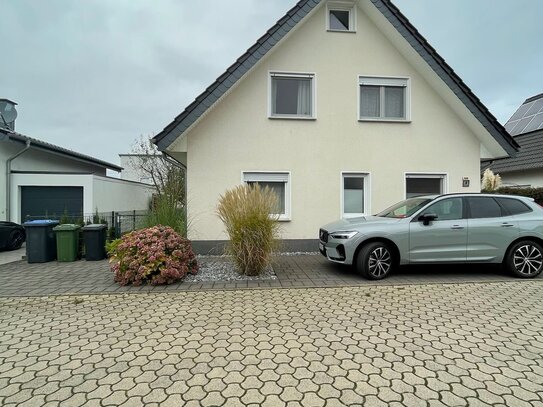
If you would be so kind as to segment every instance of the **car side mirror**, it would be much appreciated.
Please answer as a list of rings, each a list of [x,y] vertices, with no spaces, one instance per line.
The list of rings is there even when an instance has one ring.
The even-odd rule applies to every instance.
[[[438,218],[437,214],[431,213],[426,213],[420,216],[419,216],[418,220],[423,222],[423,225],[428,226],[430,223]]]

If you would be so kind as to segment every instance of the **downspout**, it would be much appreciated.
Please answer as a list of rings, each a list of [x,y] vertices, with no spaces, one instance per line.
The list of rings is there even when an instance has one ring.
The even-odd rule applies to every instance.
[[[17,153],[6,161],[6,220],[11,222],[10,206],[11,202],[11,198],[10,194],[11,190],[11,165],[12,161],[21,155],[25,152],[30,148],[31,144],[30,140],[27,140],[25,148],[24,148]]]

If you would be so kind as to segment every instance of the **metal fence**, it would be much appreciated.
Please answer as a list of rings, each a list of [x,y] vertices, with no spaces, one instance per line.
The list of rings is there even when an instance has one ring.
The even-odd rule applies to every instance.
[[[150,211],[144,210],[133,210],[131,211],[122,211],[100,212],[89,214],[83,214],[65,213],[59,216],[55,214],[46,214],[39,216],[26,216],[24,221],[47,219],[56,220],[63,224],[77,224],[81,225],[92,224],[103,224],[107,225],[109,238],[117,238],[126,233],[139,229],[144,228]]]

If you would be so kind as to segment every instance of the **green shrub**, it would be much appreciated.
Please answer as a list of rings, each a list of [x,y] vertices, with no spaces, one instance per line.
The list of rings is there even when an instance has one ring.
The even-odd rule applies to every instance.
[[[129,284],[138,285],[149,283],[153,285],[172,284],[181,280],[188,274],[195,274],[198,270],[198,264],[190,242],[177,233],[171,227],[159,226],[134,231],[125,235],[121,238],[110,242],[106,247],[110,256],[111,269],[115,274],[115,281],[124,286]]]
[[[186,236],[187,232],[186,212],[176,202],[165,195],[158,195],[153,201],[152,207],[146,219],[145,223],[147,227],[150,227],[158,225],[168,226],[174,229],[178,233],[183,236]]]
[[[503,187],[496,190],[482,190],[483,193],[492,193],[510,195],[515,195],[529,197],[534,199],[539,205],[543,205],[543,188],[521,188],[507,187]]]
[[[263,188],[257,185],[242,185],[227,191],[219,200],[217,214],[224,224],[230,239],[226,249],[228,253],[232,255],[240,273],[244,275],[259,275],[270,262],[272,250],[276,247],[279,230],[278,216],[270,213],[277,213],[278,203],[277,197],[273,191],[267,187]]]

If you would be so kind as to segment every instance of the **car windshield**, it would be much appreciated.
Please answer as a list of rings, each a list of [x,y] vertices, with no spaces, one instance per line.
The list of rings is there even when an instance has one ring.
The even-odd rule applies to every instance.
[[[381,217],[394,218],[404,218],[409,217],[412,215],[432,200],[431,198],[423,197],[418,198],[411,198],[400,202],[390,207],[375,216]]]

